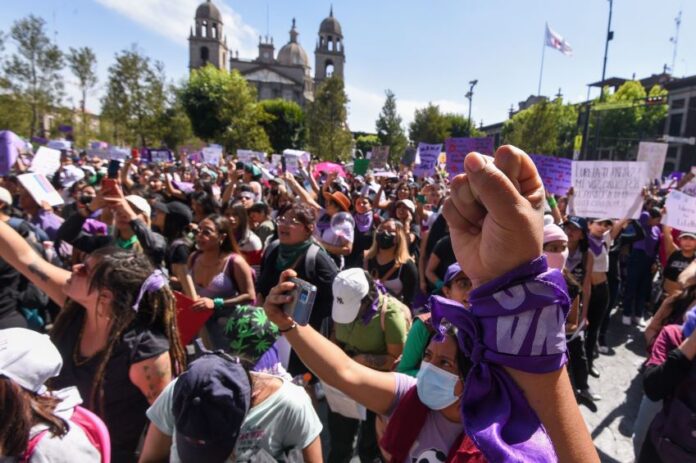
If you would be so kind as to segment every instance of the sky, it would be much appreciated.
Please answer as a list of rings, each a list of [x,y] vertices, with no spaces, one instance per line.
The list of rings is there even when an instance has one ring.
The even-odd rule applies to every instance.
[[[469,82],[477,79],[471,111],[474,122],[486,125],[506,120],[509,109],[537,92],[546,22],[573,47],[573,56],[566,56],[551,48],[546,48],[541,94],[551,96],[561,92],[566,101],[577,102],[587,98],[587,84],[601,79],[609,0],[371,0],[213,0],[223,13],[224,29],[230,50],[239,50],[240,59],[256,58],[259,35],[272,35],[277,50],[288,41],[292,18],[296,18],[300,43],[308,53],[311,65],[320,22],[328,15],[331,4],[343,30],[346,53],[345,80],[349,100],[349,125],[352,130],[373,132],[387,89],[393,90],[405,127],[413,118],[415,109],[434,102],[444,111],[467,114]],[[188,36],[199,0],[13,0],[0,18],[0,30],[8,32],[13,22],[32,13],[45,18],[50,35],[61,48],[90,46],[97,54],[100,83],[87,100],[88,109],[96,113],[106,85],[107,71],[117,52],[135,45],[145,54],[164,63],[168,78],[178,83],[188,75]],[[675,18],[681,9],[682,19],[674,76],[680,77],[696,74],[696,2],[692,0],[614,0],[612,23],[615,39],[610,42],[606,77],[640,78],[661,72],[664,64],[672,65]],[[67,104],[79,105],[79,98],[74,79],[66,70]],[[14,47],[9,42],[4,53],[11,53]],[[591,97],[599,93],[593,88]]]

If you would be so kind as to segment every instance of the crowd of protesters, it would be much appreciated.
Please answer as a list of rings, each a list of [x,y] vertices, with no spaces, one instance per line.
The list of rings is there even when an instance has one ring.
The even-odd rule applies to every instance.
[[[601,368],[614,321],[644,332],[648,347],[642,375],[645,394],[635,423],[634,442],[638,462],[696,461],[693,413],[696,408],[696,261],[696,234],[661,225],[666,190],[646,187],[640,219],[574,216],[572,190],[560,197],[546,193],[531,159],[517,148],[504,146],[491,158],[472,153],[465,159],[465,174],[452,179],[441,173],[419,179],[408,165],[363,173],[318,171],[313,160],[292,174],[257,160],[242,163],[232,155],[213,166],[184,157],[172,162],[148,163],[135,156],[124,160],[111,173],[108,160],[66,149],[51,183],[66,201],[59,208],[37,202],[15,177],[22,165],[1,180],[0,198],[0,455],[23,461],[206,462],[299,461],[349,462],[356,454],[362,462],[599,461],[577,405],[603,399],[589,385],[588,376],[611,382],[612,371]],[[314,286],[313,306],[305,324],[284,310],[297,286],[296,277]],[[321,402],[337,392],[366,410],[361,420],[329,404],[326,439],[322,442]],[[192,339],[183,339],[182,300],[191,302],[187,310],[206,317]]]

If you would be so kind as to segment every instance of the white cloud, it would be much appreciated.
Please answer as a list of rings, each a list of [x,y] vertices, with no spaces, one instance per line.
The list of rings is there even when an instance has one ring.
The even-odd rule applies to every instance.
[[[378,117],[386,97],[384,93],[378,93],[351,85],[352,84],[346,84],[346,91],[350,100],[349,107],[349,124],[352,131],[363,131],[374,132],[375,128],[375,122]],[[439,106],[442,112],[451,112],[465,114],[468,110],[468,105],[463,102],[459,102],[445,99],[435,100],[428,100],[400,99],[397,94],[397,109],[403,121],[405,130],[412,120],[416,109],[425,107],[430,102]]]
[[[186,46],[190,29],[194,24],[195,10],[202,0],[95,0],[100,4],[134,21],[182,46]],[[227,42],[229,50],[239,50],[240,56],[256,56],[256,43],[259,34],[253,27],[245,23],[241,16],[220,0],[215,1],[223,16],[224,32],[227,37]]]

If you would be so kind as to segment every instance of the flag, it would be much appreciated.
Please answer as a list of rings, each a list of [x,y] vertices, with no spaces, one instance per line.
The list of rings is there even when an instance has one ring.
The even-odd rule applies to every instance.
[[[572,56],[572,49],[570,45],[564,38],[554,31],[546,23],[546,31],[545,40],[546,46],[553,48],[558,50],[565,55]]]

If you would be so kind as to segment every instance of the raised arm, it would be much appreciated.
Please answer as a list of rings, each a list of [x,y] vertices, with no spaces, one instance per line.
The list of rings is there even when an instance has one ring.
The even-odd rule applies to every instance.
[[[610,231],[610,236],[612,240],[615,240],[626,227],[631,219],[622,219],[613,224],[613,225]]]
[[[5,223],[0,220],[0,256],[11,266],[21,273],[40,289],[46,293],[58,306],[63,307],[66,297],[63,291],[71,274],[65,270],[49,263],[38,254],[34,250],[18,233]]]
[[[306,203],[315,209],[320,210],[321,206],[314,199],[310,194],[310,193],[306,191],[304,187],[297,182],[293,175],[289,173],[285,173],[284,179],[296,195],[300,197],[302,201]]]

